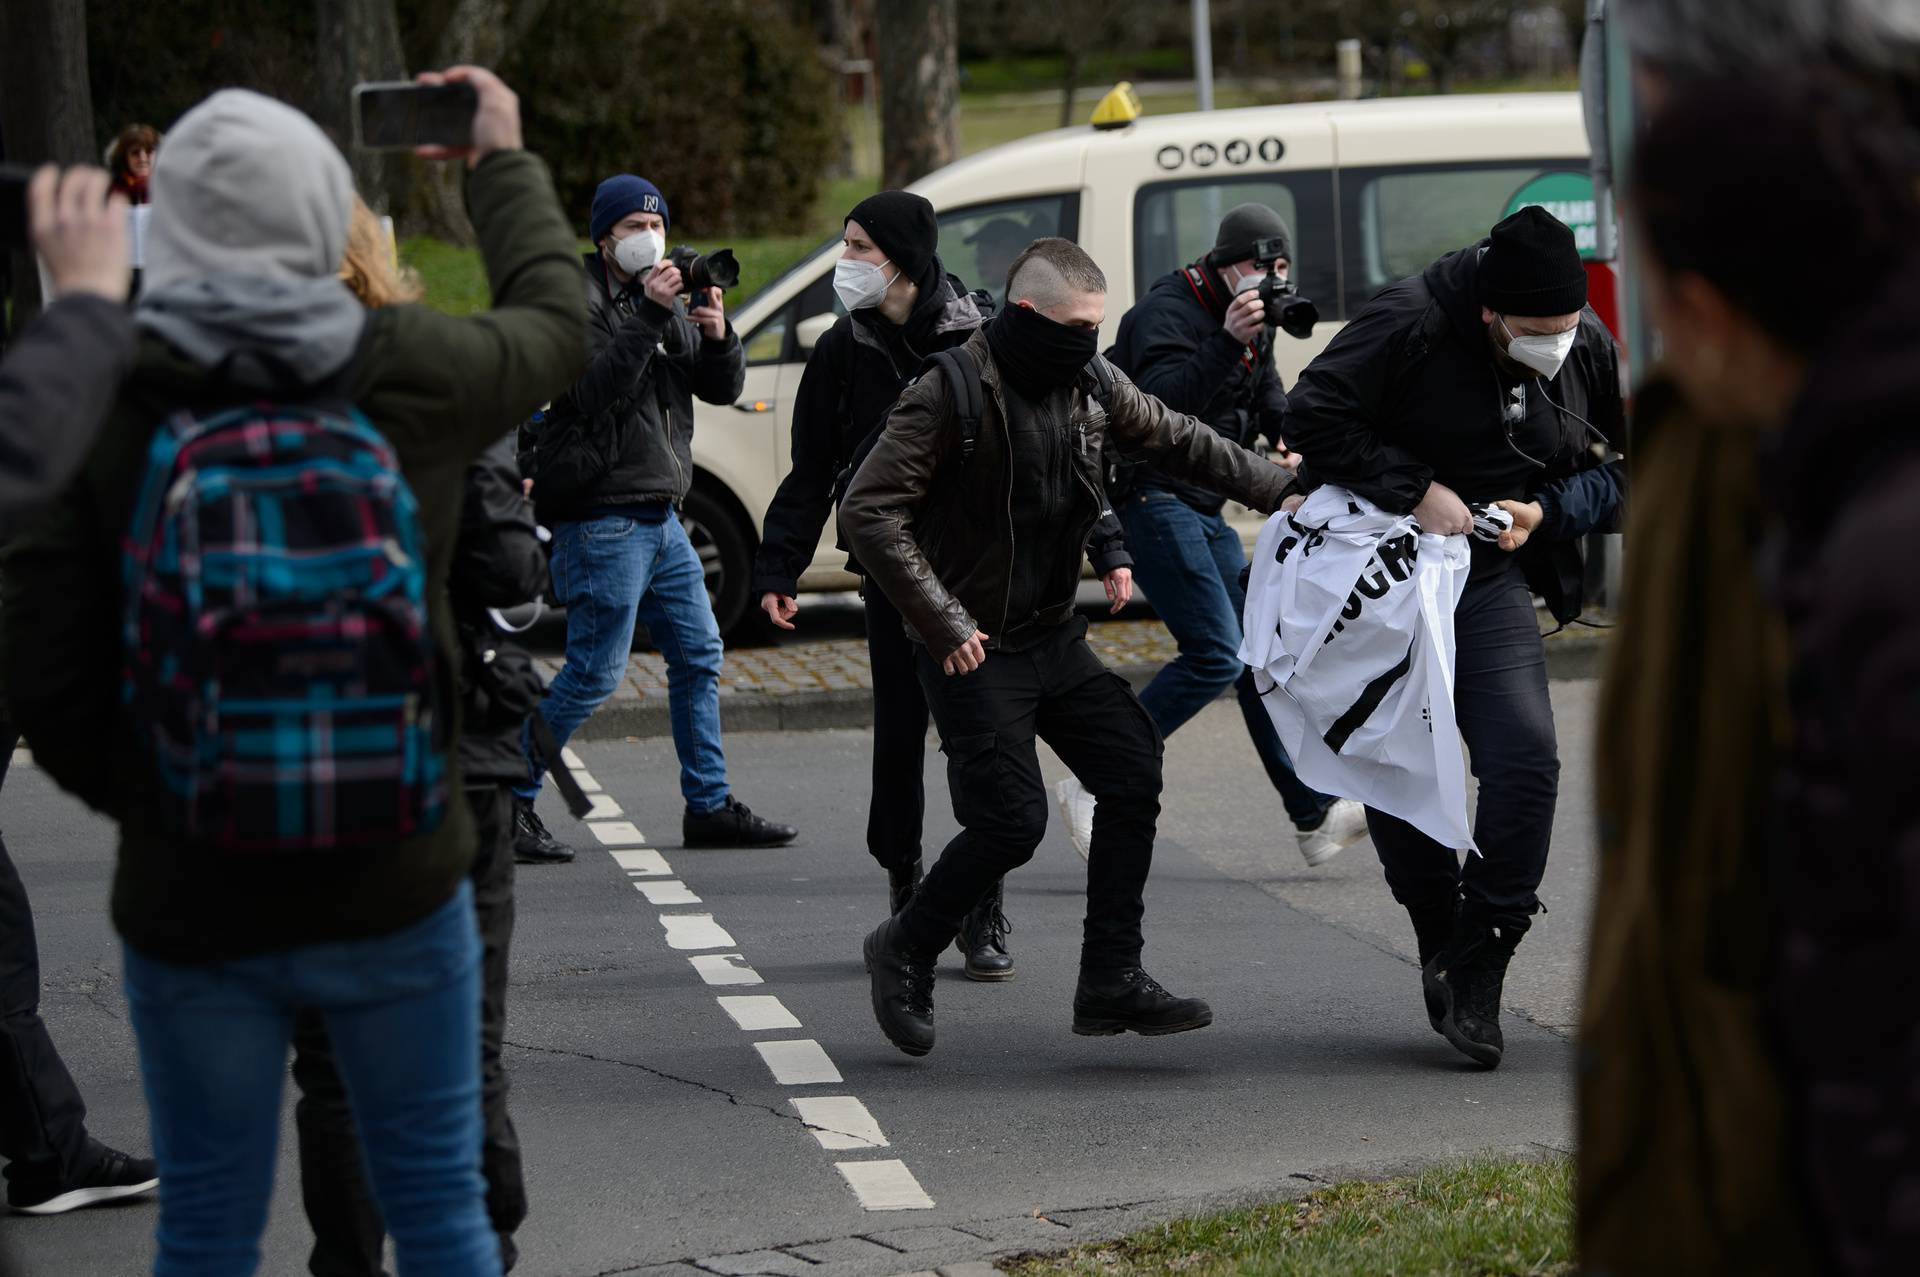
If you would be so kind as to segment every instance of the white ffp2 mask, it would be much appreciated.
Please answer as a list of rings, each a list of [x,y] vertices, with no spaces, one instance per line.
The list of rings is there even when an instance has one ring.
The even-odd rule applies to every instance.
[[[848,311],[875,306],[882,300],[893,281],[887,278],[883,267],[870,262],[843,258],[835,266],[833,287],[837,296]]]
[[[1556,375],[1570,353],[1578,335],[1578,326],[1561,333],[1523,336],[1515,335],[1502,316],[1500,322],[1510,339],[1507,354],[1516,362],[1550,380]]]
[[[616,241],[613,250],[614,263],[621,271],[630,276],[638,275],[655,265],[665,256],[664,235],[658,230],[643,230]]]

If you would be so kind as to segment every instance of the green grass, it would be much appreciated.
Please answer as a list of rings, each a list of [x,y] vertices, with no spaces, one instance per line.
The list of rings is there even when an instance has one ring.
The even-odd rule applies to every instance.
[[[1015,1277],[1144,1277],[1148,1274],[1179,1273],[1186,1277],[1244,1274],[1274,1277],[1539,1277],[1572,1273],[1572,1167],[1566,1160],[1536,1161],[1475,1161],[1392,1182],[1335,1184],[1298,1200],[1179,1221],[1108,1243],[1086,1245],[1060,1255],[1026,1257],[1000,1266]]]

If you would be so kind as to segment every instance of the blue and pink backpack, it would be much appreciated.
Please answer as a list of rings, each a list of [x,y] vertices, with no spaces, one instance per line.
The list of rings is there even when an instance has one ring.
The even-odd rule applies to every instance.
[[[157,429],[124,545],[124,699],[160,779],[171,833],[216,850],[256,854],[344,851],[381,846],[437,828],[447,803],[445,695],[428,621],[425,551],[417,505],[390,444],[350,406],[252,404],[199,416],[182,411]]]

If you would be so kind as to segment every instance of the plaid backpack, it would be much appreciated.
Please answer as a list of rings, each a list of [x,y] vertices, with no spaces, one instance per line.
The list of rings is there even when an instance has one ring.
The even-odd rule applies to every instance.
[[[343,404],[249,405],[199,416],[183,411],[157,428],[124,546],[124,700],[158,772],[173,833],[221,851],[258,854],[347,850],[384,844],[436,828],[447,802],[439,663],[428,631],[424,547],[416,502],[389,444],[358,411]]]

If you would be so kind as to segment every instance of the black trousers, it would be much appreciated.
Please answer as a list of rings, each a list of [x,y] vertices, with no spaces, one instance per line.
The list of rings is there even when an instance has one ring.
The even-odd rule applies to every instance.
[[[72,1078],[58,1054],[39,1015],[40,979],[36,938],[29,900],[3,840],[0,836],[0,1155],[7,1159],[5,1174],[11,1184],[38,1187],[68,1183],[83,1167],[88,1138],[85,1126],[85,1107]],[[3,780],[19,735],[0,718],[0,784]]]
[[[909,944],[934,953],[952,941],[966,915],[1003,875],[1029,860],[1045,832],[1049,803],[1036,752],[1036,738],[1047,741],[1097,800],[1088,868],[1088,902],[1083,934],[1082,967],[1100,969],[1138,964],[1142,950],[1143,893],[1151,864],[1162,782],[1163,739],[1126,681],[1105,667],[1085,641],[1086,621],[1075,617],[1026,651],[989,653],[983,666],[968,675],[947,676],[924,648],[916,646],[916,667],[947,758],[953,813],[963,829],[945,848],[900,918]]]
[[[868,851],[883,868],[904,868],[921,859],[925,803],[923,762],[929,709],[915,669],[915,644],[907,637],[900,614],[877,586],[867,581],[862,588],[873,685],[874,714],[872,779],[867,836]]]
[[[1547,861],[1557,796],[1559,765],[1544,651],[1531,598],[1517,564],[1495,576],[1469,582],[1455,615],[1456,642],[1455,707],[1479,790],[1474,832],[1481,855],[1459,857],[1402,820],[1369,809],[1368,825],[1394,898],[1411,911],[1439,908],[1459,894],[1465,914],[1524,933],[1538,907],[1537,893]]]
[[[309,1266],[314,1277],[378,1277],[386,1231],[365,1176],[361,1150],[344,1088],[319,1016],[303,1014],[296,1022],[293,1073],[301,1094],[295,1109],[304,1206],[316,1238]],[[500,1237],[504,1264],[510,1268],[517,1254],[511,1237],[528,1214],[519,1143],[506,1106],[509,1082],[501,1059],[514,914],[511,785],[502,783],[465,790],[479,833],[479,848],[470,874],[483,953],[482,1033],[483,1173],[488,1217]]]

